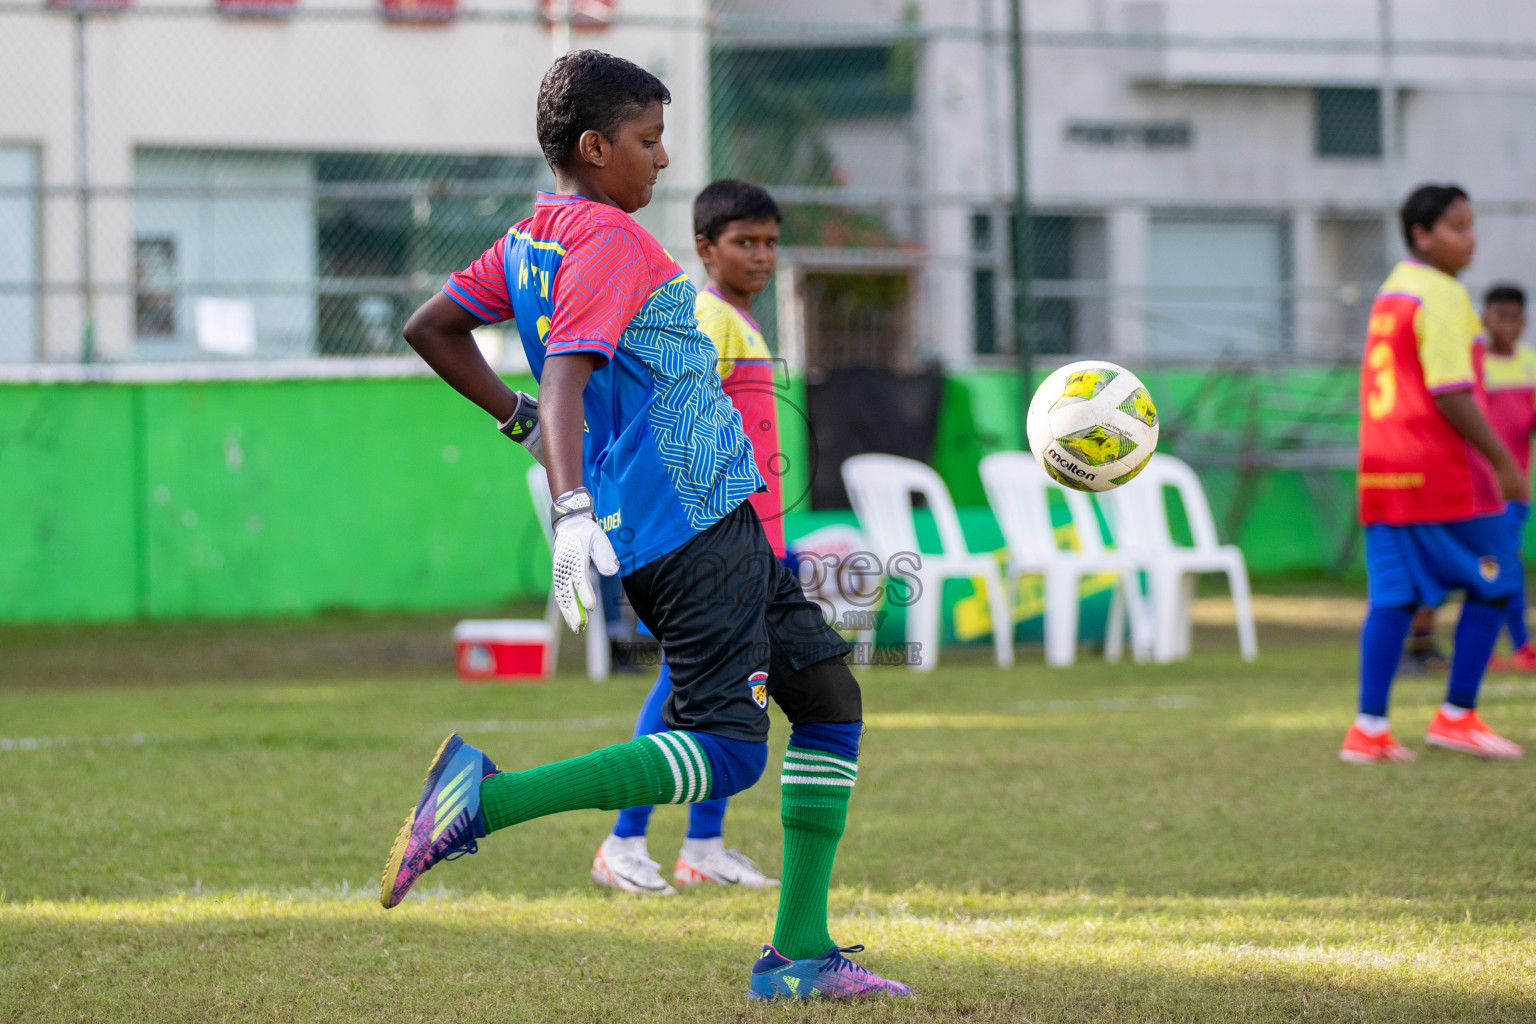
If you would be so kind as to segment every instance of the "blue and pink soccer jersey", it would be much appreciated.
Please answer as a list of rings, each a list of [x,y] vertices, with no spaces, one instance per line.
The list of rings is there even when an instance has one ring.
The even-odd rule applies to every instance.
[[[626,213],[579,196],[539,193],[533,216],[521,222],[466,270],[452,274],[443,291],[485,324],[514,319],[536,378],[549,356],[588,352],[598,360],[583,397],[586,414],[583,479],[594,495],[597,514],[626,574],[677,548],[733,510],[763,485],[738,413],[724,394],[716,368],[717,348],[695,325],[696,289],[664,248]]]

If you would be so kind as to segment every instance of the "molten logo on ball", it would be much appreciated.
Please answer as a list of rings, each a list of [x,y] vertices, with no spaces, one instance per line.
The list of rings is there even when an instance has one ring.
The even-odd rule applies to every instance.
[[[1158,418],[1154,402],[1144,385],[1129,370],[1111,363],[1094,360],[1069,364],[1053,372],[1037,389],[1028,410],[1027,431],[1034,455],[1044,471],[1061,485],[1084,491],[1105,491],[1129,481],[1143,468],[1158,441]]]

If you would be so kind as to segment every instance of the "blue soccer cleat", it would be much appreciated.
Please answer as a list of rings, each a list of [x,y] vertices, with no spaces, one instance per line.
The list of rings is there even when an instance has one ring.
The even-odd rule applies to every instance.
[[[478,852],[477,839],[488,835],[480,805],[480,784],[486,776],[497,773],[496,765],[485,754],[454,733],[444,741],[430,765],[419,802],[407,816],[391,850],[381,881],[380,900],[386,910],[399,904],[422,873],[440,861]]]
[[[912,995],[911,989],[904,984],[882,978],[847,959],[843,954],[863,952],[864,946],[835,947],[823,956],[791,961],[772,947],[765,944],[752,972],[748,998],[758,1000],[790,999],[795,1000],[852,998],[883,995],[907,997]]]

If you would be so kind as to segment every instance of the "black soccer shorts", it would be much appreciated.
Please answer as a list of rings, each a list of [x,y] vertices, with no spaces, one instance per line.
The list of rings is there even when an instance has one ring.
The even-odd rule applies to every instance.
[[[623,577],[624,589],[638,616],[659,640],[671,673],[673,690],[662,712],[663,721],[673,730],[693,730],[745,741],[763,741],[768,734],[767,700],[788,677],[816,663],[848,655],[849,645],[825,622],[821,608],[805,597],[798,578],[775,557],[753,507],[746,502],[678,548]]]

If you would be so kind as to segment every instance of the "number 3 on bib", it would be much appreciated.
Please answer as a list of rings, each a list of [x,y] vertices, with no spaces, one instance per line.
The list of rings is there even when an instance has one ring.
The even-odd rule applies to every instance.
[[[1374,373],[1372,380],[1372,388],[1366,396],[1366,411],[1373,420],[1382,420],[1394,409],[1396,396],[1395,361],[1391,345],[1385,341],[1378,341],[1370,348],[1367,358],[1367,364]]]

